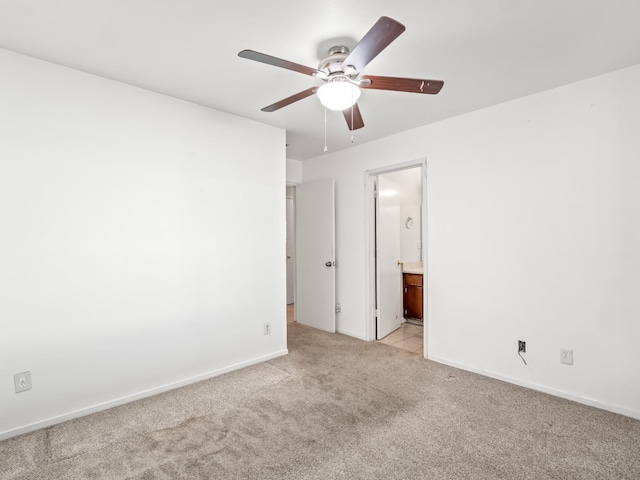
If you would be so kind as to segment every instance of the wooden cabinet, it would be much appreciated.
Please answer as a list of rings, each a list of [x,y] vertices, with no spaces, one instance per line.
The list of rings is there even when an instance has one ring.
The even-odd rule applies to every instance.
[[[403,301],[404,317],[407,319],[422,321],[423,317],[423,275],[419,274],[403,273]]]

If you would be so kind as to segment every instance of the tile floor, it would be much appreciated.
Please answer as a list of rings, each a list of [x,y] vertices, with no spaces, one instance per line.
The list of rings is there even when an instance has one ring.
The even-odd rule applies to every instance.
[[[421,326],[407,323],[403,323],[401,327],[379,341],[380,342],[394,347],[403,349],[423,356],[423,327]],[[287,307],[287,323],[291,323],[295,322],[294,315],[294,305],[290,303]]]
[[[394,347],[403,349],[424,356],[423,343],[423,327],[421,326],[407,323],[403,323],[400,328],[378,341],[380,342]]]

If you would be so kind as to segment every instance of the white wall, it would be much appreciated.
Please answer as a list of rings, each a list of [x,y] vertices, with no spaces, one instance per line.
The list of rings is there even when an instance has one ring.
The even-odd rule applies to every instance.
[[[406,169],[381,175],[396,182],[399,186],[400,212],[400,223],[398,227],[400,234],[400,247],[401,259],[405,262],[417,262],[421,260],[421,214],[422,193],[421,182],[421,168],[416,168]],[[413,221],[413,225],[409,228],[405,227],[409,216]]]
[[[400,225],[401,246],[401,258],[403,262],[417,262],[421,260],[421,243],[420,236],[421,230],[420,199],[409,201],[402,197],[401,202]],[[408,217],[413,220],[413,225],[409,228],[406,227]]]
[[[427,157],[428,357],[433,359],[515,382],[640,418],[640,320],[640,135],[640,65],[624,70],[514,101],[303,162],[303,180],[308,181],[331,177],[336,178],[337,240],[339,259],[337,300],[344,311],[338,318],[338,330],[364,338],[366,333],[364,179],[365,170]],[[573,348],[575,364],[570,367],[559,363],[559,348]],[[518,338],[528,342],[527,367],[516,354]]]
[[[0,50],[0,318],[0,439],[9,436],[286,353],[285,272],[285,134],[279,129],[9,52]],[[32,371],[33,390],[14,394],[13,373]],[[271,321],[272,335],[262,335],[265,321]]]
[[[302,182],[302,161],[286,158],[286,181],[287,185],[296,185]]]

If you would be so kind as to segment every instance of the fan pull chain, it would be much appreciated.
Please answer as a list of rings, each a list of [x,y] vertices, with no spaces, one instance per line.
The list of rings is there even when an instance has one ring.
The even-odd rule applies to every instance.
[[[354,110],[355,102],[353,96],[353,88],[351,91],[351,99],[352,103],[351,110],[351,123],[350,127],[351,133],[351,143],[354,143]]]
[[[327,110],[325,106],[324,111],[324,153],[326,153],[328,152],[327,143]]]
[[[354,143],[354,119],[353,121],[354,113],[354,107],[352,104],[351,111],[351,143]],[[353,94],[352,95],[353,97]]]

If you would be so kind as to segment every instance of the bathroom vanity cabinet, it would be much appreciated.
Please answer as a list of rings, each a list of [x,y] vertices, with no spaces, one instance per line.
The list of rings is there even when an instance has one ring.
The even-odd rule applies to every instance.
[[[403,273],[403,300],[404,318],[419,321],[423,320],[423,274]]]

